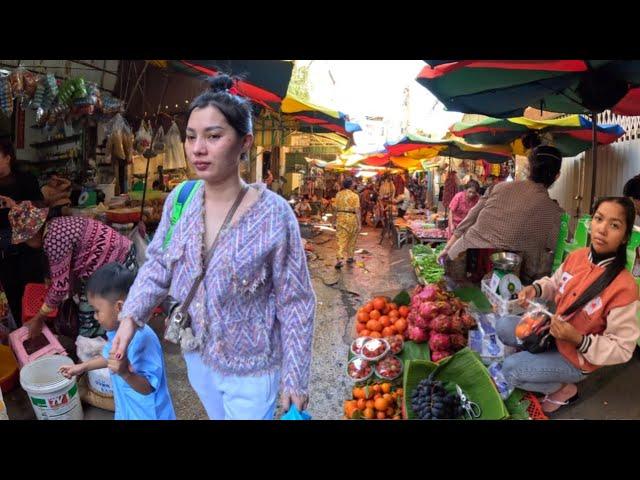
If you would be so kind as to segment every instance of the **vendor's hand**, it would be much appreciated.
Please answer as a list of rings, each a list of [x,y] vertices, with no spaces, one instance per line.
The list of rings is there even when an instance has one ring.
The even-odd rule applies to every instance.
[[[136,331],[137,327],[135,323],[131,317],[127,317],[121,321],[113,341],[110,353],[114,355],[114,358],[119,359],[124,358],[128,347]]]
[[[555,339],[566,341],[576,346],[580,345],[583,335],[575,329],[572,325],[565,321],[561,320],[559,316],[554,315],[551,320],[550,332]]]
[[[530,285],[523,288],[518,294],[518,302],[521,307],[525,307],[528,301],[532,300],[536,297],[537,293],[536,288]]]
[[[44,279],[44,282],[47,289],[49,289],[50,288],[52,283],[51,278],[48,277]]]
[[[60,367],[59,371],[64,377],[69,378],[83,374],[85,370],[83,363],[78,365],[65,365]]]
[[[440,265],[444,265],[448,257],[448,250],[445,248],[438,257],[437,260],[438,264]]]
[[[32,339],[38,337],[42,332],[44,324],[44,320],[38,315],[30,320],[28,324],[29,334],[29,338]]]
[[[282,393],[281,398],[281,403],[284,412],[290,411],[291,403],[295,404],[296,408],[301,412],[305,410],[308,404],[308,395],[301,395]]]

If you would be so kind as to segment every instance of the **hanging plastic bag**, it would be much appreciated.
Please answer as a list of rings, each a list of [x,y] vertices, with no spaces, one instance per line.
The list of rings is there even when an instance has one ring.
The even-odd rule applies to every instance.
[[[3,76],[5,77],[0,77],[0,110],[8,117],[12,116],[13,110],[13,96],[11,83],[8,76]]]
[[[114,156],[120,159],[129,161],[132,157],[133,145],[133,141],[131,129],[126,121],[119,112],[113,118],[106,126],[105,129],[108,135],[107,148],[106,150],[108,158]]]
[[[152,141],[151,129],[143,119],[139,128],[137,132],[136,131],[134,146],[136,153],[143,154],[145,150],[149,149],[151,145]]]
[[[166,170],[179,169],[183,169],[187,167],[186,162],[183,143],[182,142],[179,129],[176,123],[173,122],[165,137],[165,159],[162,167]]]
[[[289,410],[289,411],[284,414],[279,420],[311,420],[312,416],[305,411],[300,412],[295,405],[292,405]]]
[[[135,246],[136,250],[136,259],[139,269],[146,260],[146,253],[150,240],[146,233],[144,223],[141,222],[135,226],[129,234],[128,237],[132,242]]]
[[[161,153],[165,151],[165,135],[164,130],[162,126],[160,126],[157,131],[153,139],[152,150],[157,153]]]

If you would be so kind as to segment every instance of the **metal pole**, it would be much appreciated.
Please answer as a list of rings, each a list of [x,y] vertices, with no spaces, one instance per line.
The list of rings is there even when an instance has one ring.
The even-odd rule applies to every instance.
[[[596,182],[597,168],[597,114],[593,111],[591,115],[592,119],[592,172],[591,191],[589,209],[590,214],[594,203],[595,195]]]

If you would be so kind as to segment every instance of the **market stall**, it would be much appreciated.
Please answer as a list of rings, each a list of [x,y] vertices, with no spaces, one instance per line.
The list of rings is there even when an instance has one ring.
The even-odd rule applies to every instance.
[[[495,318],[482,295],[469,302],[469,291],[450,291],[440,282],[416,286],[411,293],[402,291],[394,299],[384,296],[377,296],[362,305],[356,314],[345,375],[354,383],[350,396],[344,401],[343,414],[345,419],[454,419],[465,420],[488,419],[546,419],[535,396],[524,391],[510,389],[501,375],[500,366],[504,357],[510,353],[495,336]]]

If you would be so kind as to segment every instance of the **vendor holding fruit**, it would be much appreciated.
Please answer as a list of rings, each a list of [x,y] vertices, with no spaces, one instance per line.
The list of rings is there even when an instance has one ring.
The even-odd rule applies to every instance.
[[[577,399],[577,383],[586,379],[590,373],[604,366],[627,363],[631,358],[640,334],[637,322],[639,303],[638,288],[630,272],[625,269],[627,244],[631,235],[636,213],[632,201],[624,197],[609,197],[598,200],[590,227],[591,245],[570,254],[565,261],[552,276],[539,279],[518,294],[522,306],[533,300],[554,301],[558,308],[550,323],[550,332],[555,340],[555,347],[541,353],[533,354],[528,351],[523,351],[505,358],[503,372],[511,386],[545,394],[542,404],[544,412],[551,412]],[[527,337],[529,326],[517,316],[501,317],[497,324],[498,335],[506,345],[519,346],[518,338]]]

